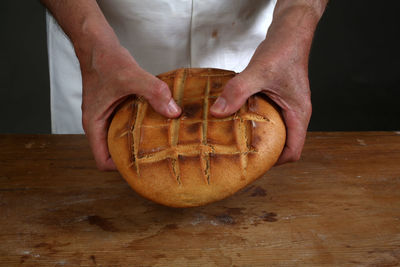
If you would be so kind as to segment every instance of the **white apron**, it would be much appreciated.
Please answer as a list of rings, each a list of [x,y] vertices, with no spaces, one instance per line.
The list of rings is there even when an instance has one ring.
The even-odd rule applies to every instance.
[[[122,45],[127,48],[141,67],[155,75],[182,67],[209,67],[227,69],[239,72],[245,68],[259,43],[265,39],[267,30],[272,20],[272,15],[276,0],[132,0],[97,0],[99,5],[108,21],[116,33]],[[52,132],[60,134],[75,133],[83,133],[81,118],[81,106],[82,84],[79,63],[70,41],[51,15],[47,12],[47,29],[51,98],[51,112]]]

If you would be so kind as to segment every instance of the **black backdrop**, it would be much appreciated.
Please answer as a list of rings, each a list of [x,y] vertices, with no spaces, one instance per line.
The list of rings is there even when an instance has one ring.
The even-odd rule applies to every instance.
[[[331,0],[317,30],[312,49],[309,68],[313,105],[313,114],[309,129],[313,131],[337,131],[380,130],[400,130],[400,71],[399,10],[395,0],[386,1],[352,0]],[[37,1],[0,1],[0,23],[1,31],[0,54],[0,133],[50,133],[49,82],[46,45],[45,10]]]
[[[309,130],[400,130],[400,71],[399,10],[395,1],[361,1],[331,0],[316,32],[311,55],[309,70],[313,104],[313,114]]]

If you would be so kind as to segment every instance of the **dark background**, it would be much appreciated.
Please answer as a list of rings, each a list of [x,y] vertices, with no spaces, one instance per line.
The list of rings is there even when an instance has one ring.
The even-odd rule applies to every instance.
[[[399,10],[395,1],[358,1],[331,0],[316,32],[310,59],[310,77],[313,105],[313,114],[309,129],[316,131],[400,130],[400,88],[399,84],[400,72]],[[1,29],[0,56],[0,133],[50,133],[50,113],[49,82],[46,43],[45,11],[38,1],[0,1],[0,25]]]

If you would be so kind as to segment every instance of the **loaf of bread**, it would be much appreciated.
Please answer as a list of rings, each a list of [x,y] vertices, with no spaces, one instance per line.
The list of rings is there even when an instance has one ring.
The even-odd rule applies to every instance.
[[[135,191],[144,197],[158,203],[173,207],[189,207],[202,205],[228,197],[255,180],[275,164],[284,146],[286,137],[285,126],[277,109],[264,94],[252,95],[243,106],[232,116],[221,118],[213,117],[208,111],[222,91],[228,80],[235,76],[235,72],[217,69],[196,68],[198,69],[180,69],[156,76],[167,83],[177,104],[182,108],[182,115],[176,119],[168,119],[155,112],[144,98],[132,96],[120,105],[112,120],[108,135],[108,145],[111,156],[121,174]]]

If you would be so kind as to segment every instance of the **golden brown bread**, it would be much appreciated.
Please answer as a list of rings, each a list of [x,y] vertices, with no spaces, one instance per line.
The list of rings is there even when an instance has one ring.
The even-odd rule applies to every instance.
[[[155,112],[148,102],[139,97],[131,97],[119,107],[110,125],[108,136],[109,151],[119,171],[135,191],[154,202],[173,207],[184,207],[197,206],[219,200],[231,195],[255,180],[272,167],[277,160],[284,146],[286,135],[284,124],[279,113],[264,95],[255,95],[249,98],[245,105],[234,115],[220,119],[210,116],[209,109],[221,92],[228,80],[235,76],[234,72],[216,69],[200,69],[180,69],[156,76],[168,84],[177,103],[183,110],[179,119],[168,119]]]

